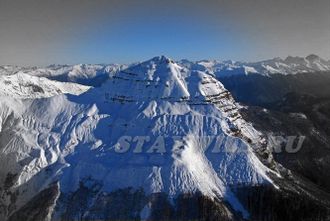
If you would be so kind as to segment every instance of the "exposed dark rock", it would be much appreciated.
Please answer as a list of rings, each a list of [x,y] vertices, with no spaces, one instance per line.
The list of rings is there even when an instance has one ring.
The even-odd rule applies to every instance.
[[[8,220],[11,221],[45,221],[48,216],[50,211],[55,203],[56,200],[59,193],[59,189],[57,184],[53,184],[53,185],[46,189],[42,191],[34,197],[25,205],[10,216]]]
[[[248,107],[250,108],[241,110],[243,117],[253,123],[254,127],[259,130],[267,133],[271,133],[275,136],[280,136],[284,137],[293,136],[304,136],[305,138],[300,150],[295,153],[289,153],[285,151],[283,146],[280,152],[273,152],[274,159],[285,167],[310,180],[321,188],[326,189],[330,194],[330,178],[328,175],[328,171],[330,171],[330,140],[328,135],[328,127],[323,125],[322,122],[327,122],[326,118],[320,121],[314,116],[318,114],[314,110],[310,113],[305,112],[308,119],[305,119],[285,112],[269,110],[266,112],[258,107]],[[307,105],[310,109],[314,109],[312,105]],[[298,145],[296,144],[298,137],[295,141],[294,145]]]
[[[253,187],[241,187],[236,189],[236,192],[244,206],[247,208],[251,215],[250,219],[254,221],[325,221],[330,220],[330,207],[321,204],[304,194],[300,194],[290,191],[284,189],[278,190],[270,186],[257,186]]]
[[[177,221],[182,220],[220,220],[224,221],[235,220],[240,220],[238,215],[234,215],[224,202],[216,201],[210,199],[200,194],[183,194],[174,199],[170,199],[168,195],[164,193],[158,193],[147,196],[142,189],[135,189],[131,188],[119,189],[109,193],[101,191],[99,184],[95,182],[86,186],[86,181],[82,181],[78,190],[72,193],[68,194],[63,193],[58,202],[57,210],[63,210],[64,212],[61,217],[61,221],[76,220],[140,220],[140,213],[147,204],[151,206],[148,220],[152,221],[169,220]]]
[[[35,92],[44,93],[44,92],[43,88],[39,86],[34,84],[29,84],[31,85],[27,85],[30,86],[32,88],[33,92]]]
[[[17,176],[17,174],[8,173],[5,180],[4,185],[4,189],[7,190],[12,186],[13,186],[16,180]]]

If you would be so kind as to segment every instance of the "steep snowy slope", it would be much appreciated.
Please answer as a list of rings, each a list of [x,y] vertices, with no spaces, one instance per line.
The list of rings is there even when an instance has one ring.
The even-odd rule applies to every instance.
[[[66,219],[109,219],[114,215],[108,212],[115,207],[110,203],[115,194],[123,193],[126,188],[131,188],[127,194],[139,194],[148,196],[161,193],[166,194],[169,204],[175,204],[175,199],[181,194],[200,193],[209,198],[226,202],[233,211],[240,212],[246,219],[249,215],[231,189],[236,186],[269,184],[273,185],[269,175],[275,173],[260,162],[254,153],[264,142],[259,132],[241,118],[236,105],[229,92],[213,77],[201,71],[191,71],[179,65],[168,58],[161,56],[133,66],[120,72],[98,88],[93,88],[79,96],[61,94],[47,98],[22,100],[16,96],[8,95],[0,99],[0,183],[4,184],[0,190],[0,220],[16,220],[23,215],[30,218],[45,213],[49,219],[57,220]],[[126,213],[127,217],[146,218],[151,215],[155,204],[152,198],[139,196]],[[37,201],[40,197],[45,201],[44,208]]]
[[[0,96],[10,96],[20,98],[34,98],[49,97],[60,94],[65,93],[71,94],[78,95],[86,91],[91,87],[72,83],[60,82],[47,79],[47,78],[32,76],[27,74],[21,73],[15,73],[17,74],[5,75],[0,75]]]

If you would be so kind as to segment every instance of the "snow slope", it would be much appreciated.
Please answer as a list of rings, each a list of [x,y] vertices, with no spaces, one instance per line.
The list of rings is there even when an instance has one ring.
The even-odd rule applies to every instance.
[[[0,219],[5,220],[33,198],[40,191],[57,181],[62,197],[76,191],[84,179],[99,183],[101,187],[97,192],[109,192],[127,187],[142,188],[148,194],[164,192],[174,199],[178,194],[200,192],[207,197],[226,201],[233,209],[242,213],[244,217],[248,217],[248,213],[231,190],[231,186],[248,185],[273,184],[268,173],[275,173],[265,166],[255,155],[255,151],[263,142],[261,134],[241,118],[236,103],[222,84],[209,74],[201,71],[191,71],[166,57],[161,56],[132,66],[120,72],[99,87],[93,88],[78,96],[53,93],[49,88],[54,83],[42,78],[31,77],[31,79],[39,79],[38,86],[44,88],[42,82],[47,83],[47,96],[37,99],[22,99],[26,94],[16,96],[23,91],[16,87],[0,98],[0,183],[7,183],[0,190]],[[57,208],[51,215],[55,221],[65,211],[63,201],[55,201],[53,206]],[[16,201],[11,199],[16,192]],[[9,76],[14,82],[15,76]],[[90,207],[94,207],[92,198]]]
[[[42,77],[32,76],[27,74],[21,73],[17,73],[10,75],[0,75],[0,95],[5,96],[10,96],[18,98],[34,98],[49,97],[63,93],[67,94],[71,94],[78,95],[88,90],[91,87],[73,83],[61,82],[52,80]]]

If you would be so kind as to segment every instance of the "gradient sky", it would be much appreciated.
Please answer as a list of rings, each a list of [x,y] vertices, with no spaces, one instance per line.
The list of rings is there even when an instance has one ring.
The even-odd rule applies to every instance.
[[[184,0],[170,0],[166,1],[146,0],[7,0],[0,0],[0,64],[29,65],[36,65],[86,63],[125,63],[144,60],[157,55],[163,54],[176,59],[186,58],[194,60],[203,59],[227,59],[251,61],[290,55],[304,56],[313,53],[330,60],[330,0],[324,0]]]

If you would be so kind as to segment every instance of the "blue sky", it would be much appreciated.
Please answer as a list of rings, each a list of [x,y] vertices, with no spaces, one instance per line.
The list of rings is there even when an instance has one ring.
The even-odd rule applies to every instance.
[[[157,55],[166,55],[174,59],[180,59],[185,58],[194,60],[207,59],[256,61],[275,57],[298,56],[304,56],[313,53],[330,60],[330,0],[280,0],[276,1],[268,0],[189,0],[169,0],[165,1],[155,0],[72,0],[68,1],[58,0],[37,0],[23,1],[15,0],[7,1],[0,1],[0,64],[29,65],[67,64],[82,63],[127,63],[145,60]]]
[[[83,62],[92,62],[92,63],[113,61],[121,63],[129,61],[137,61],[147,59],[156,55],[166,55],[175,59],[186,58],[197,60],[203,58],[207,59],[218,58],[228,59],[230,57],[237,57],[234,53],[244,54],[244,50],[248,48],[239,38],[240,33],[234,33],[234,30],[224,26],[222,27],[215,23],[209,22],[195,18],[169,17],[155,17],[153,18],[140,16],[129,21],[120,21],[110,26],[106,23],[102,24],[97,28],[83,32],[84,37],[77,41],[72,38],[72,44],[77,46],[77,50],[74,50],[74,56],[81,57]]]

